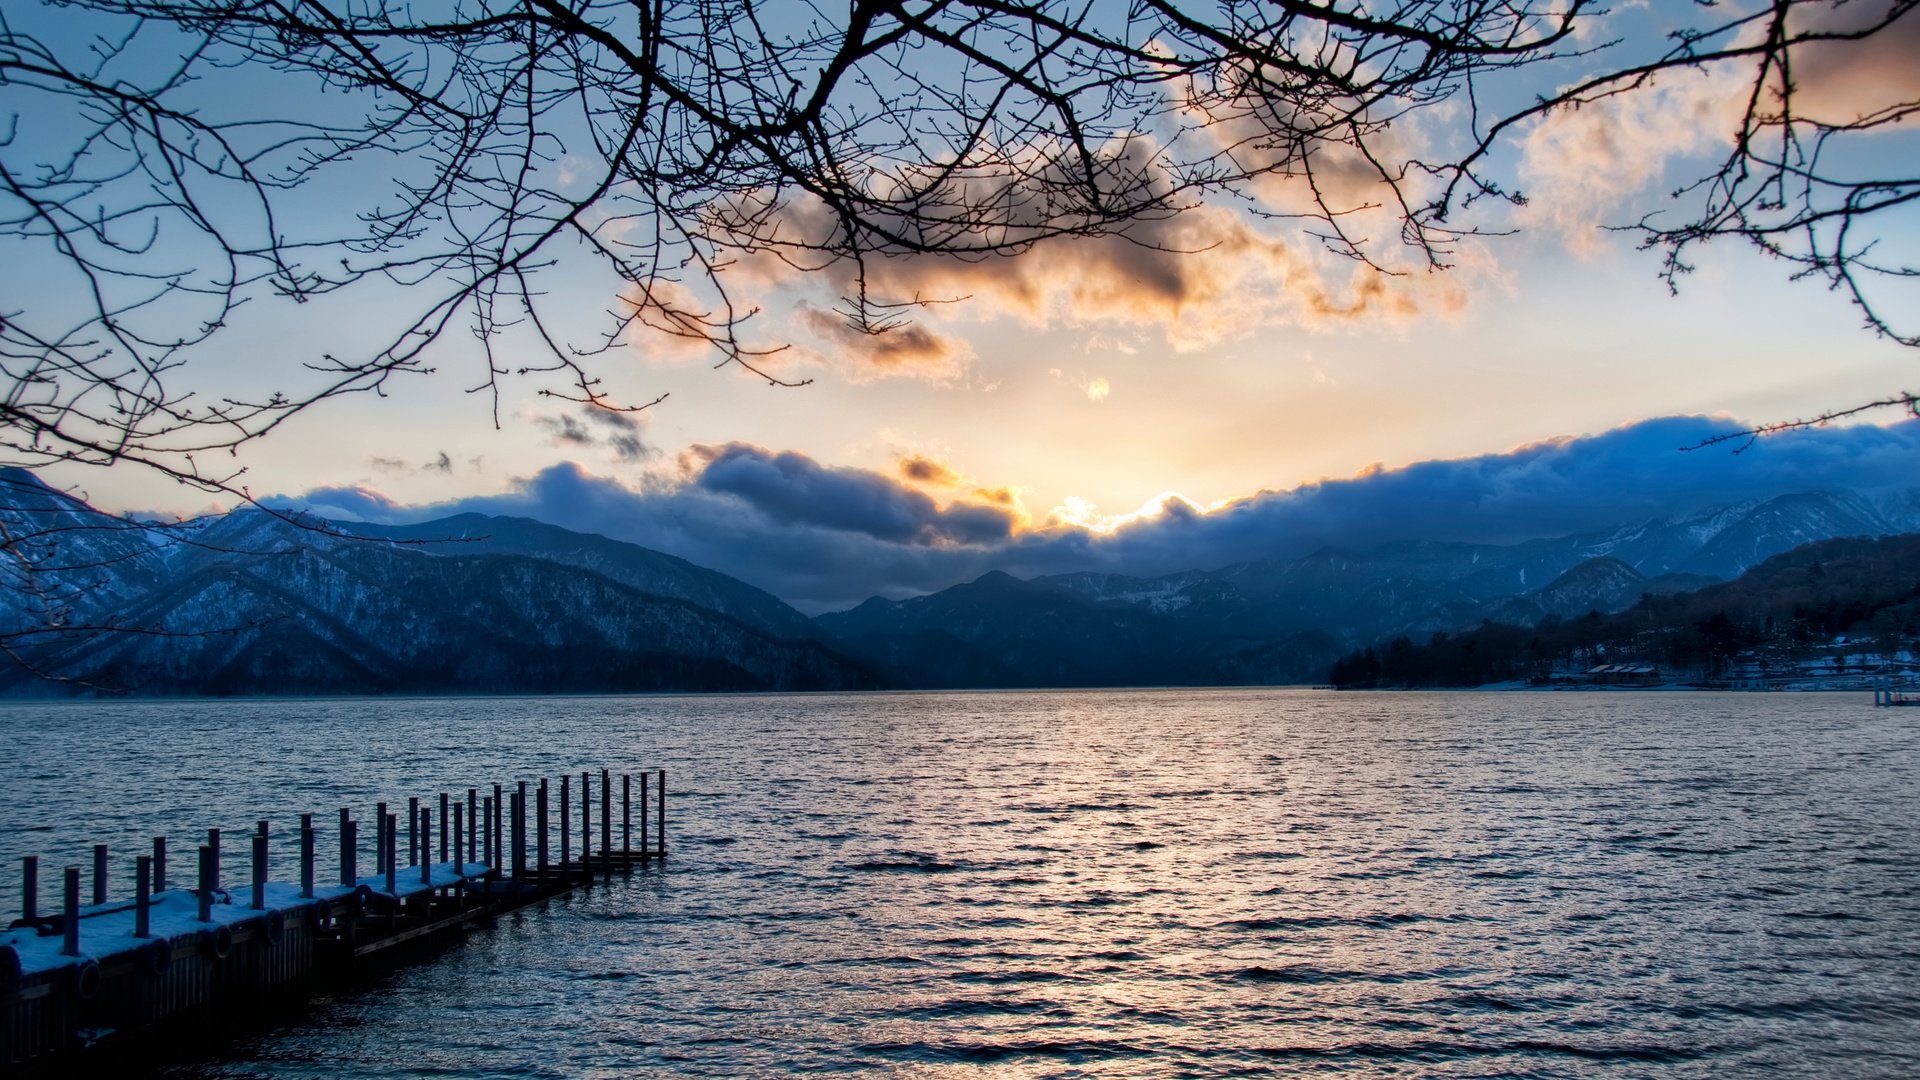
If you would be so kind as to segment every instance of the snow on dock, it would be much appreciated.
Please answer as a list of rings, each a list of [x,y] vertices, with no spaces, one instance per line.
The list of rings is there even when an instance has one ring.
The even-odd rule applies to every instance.
[[[572,776],[526,783],[438,795],[438,808],[411,797],[404,816],[380,802],[373,816],[373,874],[360,874],[360,823],[343,807],[324,885],[314,815],[305,813],[292,837],[299,849],[299,882],[269,881],[270,823],[262,820],[251,834],[246,883],[223,881],[221,830],[210,830],[199,848],[193,888],[168,882],[166,836],[134,860],[134,897],[109,900],[107,845],[94,846],[91,903],[82,904],[80,866],[65,867],[55,887],[59,910],[41,911],[38,857],[23,859],[23,912],[0,935],[0,1072],[65,1066],[72,1056],[176,1027],[218,1024],[233,1012],[214,1007],[252,1004],[263,994],[298,994],[317,975],[348,967],[359,958],[426,937],[454,933],[500,913],[543,900],[666,854],[666,779],[664,770],[640,774],[636,837],[633,773],[619,776],[617,847],[613,775],[579,773],[577,824]],[[596,844],[594,794],[600,803]]]

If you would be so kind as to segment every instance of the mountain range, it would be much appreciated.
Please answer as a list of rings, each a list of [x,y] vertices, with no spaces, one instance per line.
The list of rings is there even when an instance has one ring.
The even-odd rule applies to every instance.
[[[1909,491],[1872,499],[1853,493],[1806,493],[1724,507],[1682,518],[1653,520],[1585,534],[1505,545],[1415,541],[1358,550],[1324,549],[1302,558],[1253,561],[1150,578],[1078,572],[1020,581],[1002,574],[902,602],[874,598],[850,610],[817,618],[845,647],[908,685],[997,686],[1291,683],[1320,681],[1333,661],[1354,647],[1402,635],[1418,638],[1495,619],[1529,624],[1547,616],[1622,611],[1646,593],[1687,592],[1737,575],[1772,555],[1832,537],[1890,535],[1920,530],[1920,501]]]
[[[1920,494],[1802,493],[1585,534],[1504,545],[1421,541],[1184,571],[1150,579],[1084,571],[1022,580],[1000,572],[911,600],[878,599],[811,619],[755,586],[659,552],[522,518],[467,514],[407,527],[299,520],[253,508],[179,525],[148,526],[105,515],[17,470],[0,470],[0,522],[11,539],[0,594],[0,640],[19,663],[0,677],[0,692],[29,694],[94,689],[152,694],[468,693],[1264,684],[1323,681],[1331,663],[1356,647],[1402,635],[1622,611],[1648,594],[1685,593],[1734,577],[1770,556],[1827,538],[1920,532]]]
[[[819,631],[795,610],[742,582],[659,553],[513,518],[449,519],[425,527],[386,529],[293,520],[255,508],[177,527],[141,527],[98,513],[15,470],[0,474],[7,504],[0,514],[34,571],[14,559],[0,634],[20,663],[0,678],[0,689],[29,693],[68,688],[167,694],[485,693],[686,690],[860,690],[885,685],[873,669],[821,643]]]

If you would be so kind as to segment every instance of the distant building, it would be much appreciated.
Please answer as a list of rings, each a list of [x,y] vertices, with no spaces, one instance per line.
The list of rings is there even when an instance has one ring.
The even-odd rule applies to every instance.
[[[1659,685],[1660,673],[1657,665],[1649,663],[1619,663],[1598,665],[1588,669],[1584,674],[1584,681],[1593,685],[1643,686]]]

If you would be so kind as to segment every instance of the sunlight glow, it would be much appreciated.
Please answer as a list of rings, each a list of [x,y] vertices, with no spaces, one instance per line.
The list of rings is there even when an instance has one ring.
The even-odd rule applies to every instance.
[[[1179,493],[1169,490],[1152,497],[1132,512],[1116,515],[1102,514],[1094,502],[1080,496],[1067,496],[1062,504],[1049,511],[1045,519],[1047,527],[1073,527],[1100,534],[1110,534],[1130,524],[1161,518],[1169,512],[1169,508],[1176,505],[1189,515],[1205,515],[1233,500],[1224,500],[1205,506],[1196,503]]]

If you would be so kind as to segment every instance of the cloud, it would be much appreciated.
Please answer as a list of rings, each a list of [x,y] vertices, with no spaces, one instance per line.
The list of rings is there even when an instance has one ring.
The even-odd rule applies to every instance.
[[[1530,204],[1519,212],[1522,220],[1539,220],[1558,230],[1574,250],[1588,253],[1602,245],[1600,226],[1610,221],[1629,199],[1658,181],[1673,160],[1727,145],[1739,123],[1743,92],[1750,88],[1750,72],[1724,65],[1707,70],[1681,69],[1661,73],[1638,90],[1551,113],[1528,131],[1522,142],[1521,175]]]
[[[1258,230],[1236,210],[1204,205],[1173,216],[1140,220],[1111,235],[1043,240],[1014,255],[983,258],[930,254],[899,254],[868,259],[859,268],[874,299],[891,303],[966,298],[938,316],[1011,315],[1036,325],[1127,326],[1157,329],[1176,351],[1196,350],[1279,322],[1323,326],[1370,316],[1409,317],[1426,310],[1456,311],[1465,303],[1464,283],[1429,274],[1394,277],[1342,260],[1345,276],[1322,269],[1314,252]],[[859,287],[851,264],[831,264],[820,278],[844,293]],[[890,334],[922,326],[929,315]],[[924,346],[912,344],[906,352],[917,356]]]
[[[1521,174],[1531,201],[1521,218],[1543,219],[1563,233],[1576,250],[1589,250],[1601,241],[1597,226],[1611,222],[1629,199],[1656,185],[1676,159],[1707,154],[1717,162],[1732,146],[1760,74],[1756,59],[1745,58],[1704,68],[1676,68],[1653,75],[1645,86],[1552,113],[1529,130],[1522,142]],[[1789,49],[1795,118],[1827,125],[1910,123],[1920,107],[1920,9],[1909,9],[1879,30],[1860,40],[1812,40]],[[1834,0],[1824,3],[1794,3],[1789,12],[1789,34],[1848,34],[1879,25],[1893,9],[1892,0]],[[1778,117],[1784,87],[1777,68],[1770,68],[1766,88],[1755,105],[1761,127]],[[1757,19],[1729,46],[1757,44],[1767,22]]]
[[[695,487],[736,497],[772,521],[862,534],[890,542],[920,546],[985,543],[1007,539],[1013,531],[1013,518],[1004,510],[990,506],[957,502],[941,508],[933,499],[882,474],[861,469],[827,466],[796,452],[777,453],[741,442],[718,446],[695,446],[682,459]]]
[[[954,488],[965,482],[960,474],[944,463],[918,453],[901,457],[897,466],[901,476],[914,483],[943,488]]]
[[[935,330],[923,322],[883,323],[865,330],[852,324],[845,316],[804,303],[795,311],[799,322],[826,347],[826,357],[856,382],[888,376],[914,376],[933,382],[949,382],[963,375],[972,356],[971,347],[965,342]]]
[[[613,459],[623,462],[636,462],[657,456],[658,450],[644,442],[640,434],[642,422],[639,413],[582,404],[576,412],[534,415],[530,418],[535,425],[546,430],[554,445],[566,448],[602,448],[610,452]],[[450,471],[451,464],[444,452],[440,457],[445,469]]]
[[[307,506],[322,514],[371,520],[421,521],[467,511],[525,516],[662,550],[749,581],[809,610],[848,606],[872,595],[903,596],[940,589],[998,568],[1022,576],[1083,570],[1149,575],[1417,539],[1502,543],[1557,536],[1807,490],[1911,488],[1920,474],[1920,421],[1803,431],[1767,438],[1737,457],[1724,449],[1678,452],[1704,437],[1738,429],[1732,421],[1699,417],[1656,418],[1592,436],[1556,438],[1497,453],[1394,467],[1371,465],[1357,475],[1256,494],[1206,510],[1170,494],[1136,514],[1104,519],[1085,507],[1098,530],[1060,518],[1034,525],[1021,507],[1017,488],[979,488],[943,505],[895,475],[825,464],[805,455],[737,443],[696,447],[681,456],[678,473],[633,486],[567,462],[518,480],[504,494],[406,506],[364,487],[321,488],[280,504]]]
[[[1103,546],[1114,564],[1154,572],[1270,557],[1299,556],[1324,547],[1354,549],[1412,539],[1508,543],[1692,513],[1701,509],[1796,492],[1913,486],[1920,475],[1920,422],[1794,432],[1761,441],[1739,456],[1721,447],[1683,453],[1678,448],[1740,427],[1732,421],[1694,417],[1651,419],[1593,436],[1556,438],[1499,453],[1386,468],[1373,464],[1353,478],[1327,480],[1237,500],[1203,514],[1143,520],[1118,529]]]
[[[1815,41],[1794,48],[1791,58],[1795,92],[1792,106],[1800,116],[1833,126],[1890,118],[1903,112],[1908,124],[1920,100],[1920,14],[1920,8],[1909,8],[1882,29],[1859,41]],[[1894,10],[1892,0],[1854,0],[1848,3],[1794,7],[1795,30],[1819,33],[1854,33],[1879,25]]]

